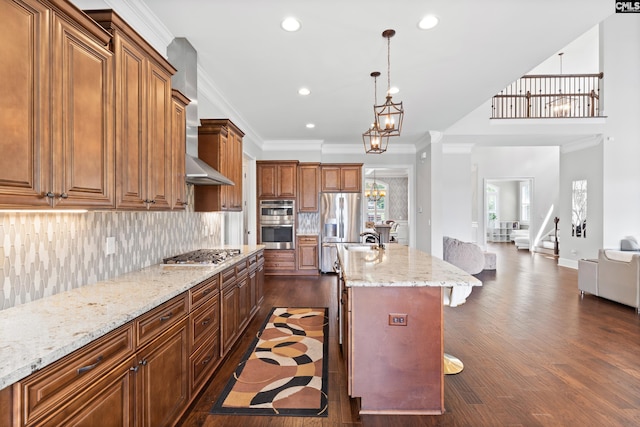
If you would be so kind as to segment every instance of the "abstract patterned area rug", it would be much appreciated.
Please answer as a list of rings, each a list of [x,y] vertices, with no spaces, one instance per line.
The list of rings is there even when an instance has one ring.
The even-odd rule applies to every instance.
[[[327,416],[328,346],[328,308],[273,308],[255,339],[216,403],[210,411],[214,414],[308,416]]]

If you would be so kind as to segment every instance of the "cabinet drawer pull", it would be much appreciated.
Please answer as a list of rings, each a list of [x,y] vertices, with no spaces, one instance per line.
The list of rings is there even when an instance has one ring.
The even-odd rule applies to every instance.
[[[169,313],[161,317],[160,316],[160,321],[163,322],[168,320],[172,318],[173,314],[174,313],[170,312]]]
[[[205,295],[211,292],[212,290],[212,288],[208,288],[203,291],[203,295]]]
[[[212,357],[210,357],[212,356],[208,357],[201,362],[202,365],[205,365],[211,361]]]
[[[77,374],[80,375],[93,369],[99,364],[101,363],[103,359],[103,355],[100,355],[93,364],[82,367],[77,369]]]
[[[201,322],[202,327],[203,326],[205,326],[210,323],[211,319],[209,318],[207,318],[205,319]]]

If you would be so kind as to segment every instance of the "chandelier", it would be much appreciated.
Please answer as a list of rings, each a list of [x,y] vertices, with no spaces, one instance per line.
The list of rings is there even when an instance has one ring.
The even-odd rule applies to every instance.
[[[571,117],[574,113],[575,106],[577,105],[575,98],[567,95],[562,95],[562,88],[565,87],[564,81],[562,77],[563,73],[562,62],[564,52],[558,53],[560,64],[560,74],[559,78],[561,82],[557,85],[561,87],[558,91],[560,95],[548,103],[547,106],[550,110],[550,117]],[[572,90],[568,90],[569,94]]]
[[[380,154],[386,151],[388,145],[389,137],[390,136],[380,130],[378,119],[374,110],[374,121],[369,129],[362,134],[364,147],[366,154]],[[380,76],[380,72],[375,71],[370,74],[374,79],[374,107],[377,101],[377,77]]]
[[[376,182],[375,173],[374,169],[374,177],[373,182],[370,187],[365,189],[365,196],[369,201],[376,202],[385,197],[386,196],[386,192],[383,187],[378,185]]]
[[[374,110],[377,120],[373,123],[378,123],[381,132],[388,136],[400,136],[404,114],[402,102],[396,103],[392,101],[390,78],[390,39],[397,33],[392,29],[383,30],[382,36],[387,39],[387,63],[388,67],[387,78],[387,92],[385,104],[380,105],[374,105]]]

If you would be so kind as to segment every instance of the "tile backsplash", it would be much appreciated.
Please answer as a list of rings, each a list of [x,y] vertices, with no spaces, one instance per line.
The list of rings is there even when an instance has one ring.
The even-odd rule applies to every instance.
[[[224,213],[166,212],[89,212],[85,213],[0,213],[0,311],[9,308],[68,290],[104,280],[160,262],[165,257],[204,247],[215,247],[224,244]],[[115,254],[106,255],[106,237],[115,237]]]

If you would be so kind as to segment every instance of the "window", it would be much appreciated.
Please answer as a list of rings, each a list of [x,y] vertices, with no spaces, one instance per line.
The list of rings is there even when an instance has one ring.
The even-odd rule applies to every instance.
[[[521,181],[520,184],[520,223],[529,223],[530,219],[530,186],[528,181]]]
[[[388,219],[388,209],[387,200],[389,196],[388,193],[388,185],[383,182],[371,180],[365,180],[365,199],[367,203],[367,220],[376,223],[381,223]],[[376,193],[379,194],[377,201],[373,197]]]
[[[496,186],[487,183],[486,190],[487,212],[487,222],[491,228],[495,222],[499,220],[499,188]]]

